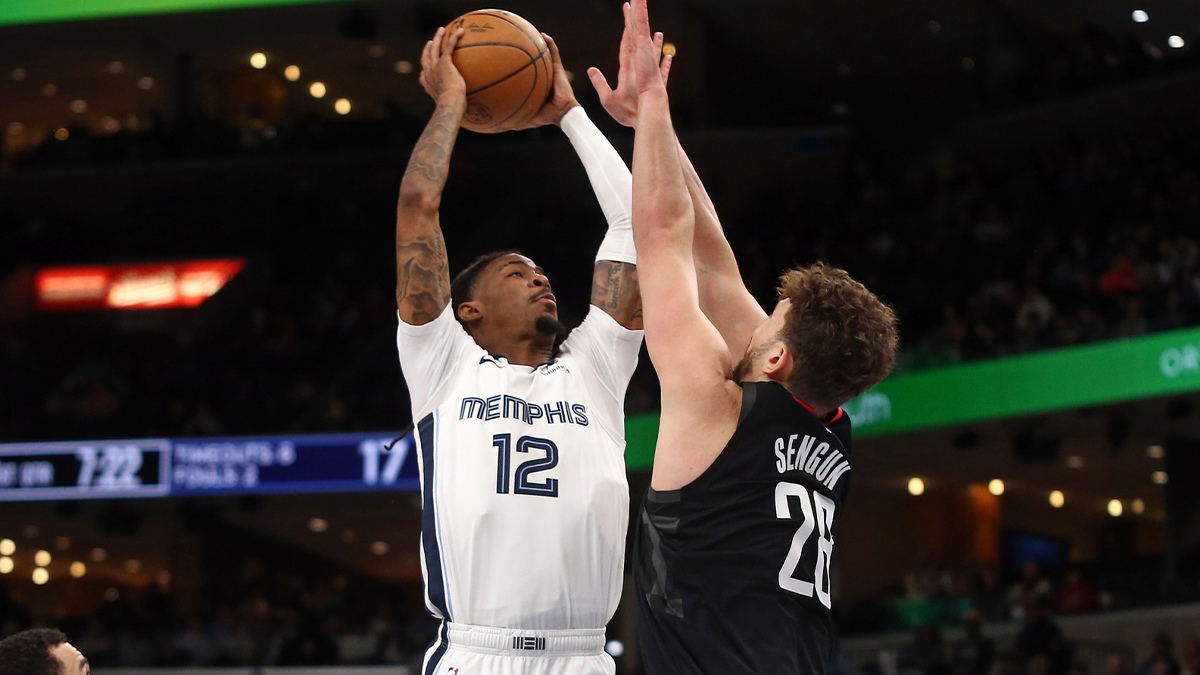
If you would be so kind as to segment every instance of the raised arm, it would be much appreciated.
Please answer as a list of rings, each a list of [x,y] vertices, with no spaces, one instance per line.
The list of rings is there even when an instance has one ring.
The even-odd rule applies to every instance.
[[[662,387],[662,409],[652,482],[656,489],[674,489],[689,483],[710,465],[734,430],[740,403],[739,387],[729,378],[733,361],[718,332],[700,310],[693,250],[695,215],[684,177],[665,88],[660,75],[658,53],[650,35],[645,0],[635,0],[627,18],[627,28],[634,43],[633,72],[639,96],[634,149],[633,184],[633,227],[639,258],[647,346]]]
[[[678,150],[685,181],[695,211],[695,231],[693,245],[701,309],[719,331],[732,357],[737,360],[745,353],[754,329],[766,319],[767,315],[745,286],[736,259],[724,233],[714,206],[690,160],[680,145]]]
[[[745,286],[713,205],[686,153],[679,145],[679,155],[686,185],[692,202],[695,224],[693,251],[699,287],[700,308],[720,332],[732,356],[736,358],[744,353],[754,328],[766,318],[766,314],[749,293]],[[619,55],[619,66],[616,89],[611,87],[599,69],[589,67],[588,74],[603,106],[616,121],[627,126],[636,126],[639,98],[632,73],[633,44],[629,19],[630,6],[627,2],[624,6],[627,29],[623,35]],[[668,82],[673,56],[667,55],[659,65],[659,74],[664,85]],[[663,40],[661,32],[653,35],[653,48],[660,48]]]
[[[437,103],[434,113],[416,144],[401,183],[397,210],[396,241],[397,278],[396,299],[401,319],[408,324],[423,325],[436,319],[450,302],[451,290],[445,241],[440,227],[439,208],[448,173],[450,157],[466,105],[465,84],[449,56],[461,34],[461,29],[449,38],[445,51],[441,49],[443,29],[439,29],[433,39],[426,44],[422,56],[421,84]]]

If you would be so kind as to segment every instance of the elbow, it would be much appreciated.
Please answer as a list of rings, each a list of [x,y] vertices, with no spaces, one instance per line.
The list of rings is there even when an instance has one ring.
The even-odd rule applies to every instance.
[[[441,197],[440,192],[420,187],[402,185],[398,202],[398,211],[436,213],[440,206]]]

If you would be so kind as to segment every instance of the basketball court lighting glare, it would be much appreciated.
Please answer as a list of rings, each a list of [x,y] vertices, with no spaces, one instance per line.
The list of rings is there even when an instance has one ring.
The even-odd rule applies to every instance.
[[[310,85],[309,90],[310,94],[315,98],[321,98],[325,96],[327,91],[325,83],[319,82],[314,82]]]
[[[148,76],[143,76],[137,80],[137,87],[143,90],[148,91],[154,87],[154,79]]]
[[[1073,455],[1066,458],[1066,465],[1070,468],[1075,469],[1079,469],[1083,467],[1085,463],[1084,458],[1078,455]]]
[[[16,548],[15,542],[11,539],[6,538],[4,539],[0,539],[0,555],[9,556],[15,552]]]
[[[328,528],[328,521],[322,518],[312,518],[308,524],[309,530],[315,533],[320,533],[326,531]]]
[[[48,83],[43,86],[41,90],[42,94],[48,97],[56,96],[58,90],[57,86],[52,83]]]
[[[93,548],[90,552],[89,557],[92,561],[97,562],[102,562],[106,560],[108,556],[106,550],[102,548]]]
[[[387,543],[382,541],[376,541],[371,544],[370,548],[372,553],[380,556],[385,555],[389,552],[389,547]]]
[[[48,551],[40,550],[35,553],[34,560],[35,564],[40,567],[46,567],[51,563],[52,559],[51,555]]]
[[[86,112],[88,108],[88,104],[84,100],[80,99],[76,99],[69,104],[69,108],[72,112],[77,113],[82,113]]]
[[[663,54],[667,56],[675,56],[677,52],[677,48],[674,42],[664,42],[662,49]]]
[[[8,574],[12,572],[15,566],[12,558],[6,557],[0,557],[0,574]]]
[[[115,75],[123,73],[125,69],[124,63],[120,61],[113,61],[108,64],[106,68],[108,73]]]
[[[335,110],[338,114],[345,115],[351,111],[351,103],[348,99],[342,98],[336,101],[334,106]]]
[[[290,65],[285,68],[284,73],[286,79],[293,82],[297,81],[300,77],[301,71],[299,67],[294,65]]]
[[[68,130],[65,128],[60,128],[55,131],[54,136],[57,140],[62,141],[68,140],[70,135]]]
[[[1151,476],[1152,482],[1159,485],[1165,485],[1168,481],[1168,474],[1164,471],[1154,471]]]
[[[925,487],[924,481],[918,477],[913,477],[908,482],[908,490],[911,495],[916,496],[923,494]]]
[[[1149,18],[1147,12],[1141,9],[1137,9],[1132,12],[1132,18],[1134,22],[1139,23],[1143,23],[1147,22]]]
[[[618,640],[609,640],[605,646],[605,650],[611,657],[618,658],[624,654],[625,650],[624,644]]]
[[[1156,459],[1162,459],[1165,455],[1164,447],[1160,445],[1151,445],[1147,447],[1146,453],[1149,458]]]
[[[1107,503],[1107,511],[1111,517],[1118,517],[1122,515],[1123,511],[1123,506],[1120,500],[1112,499]]]
[[[1065,498],[1064,493],[1058,490],[1055,490],[1049,493],[1049,503],[1054,508],[1061,508],[1065,503]]]
[[[86,564],[76,561],[71,564],[69,569],[70,575],[74,578],[81,578],[86,575],[87,571]]]
[[[1178,49],[1185,46],[1185,41],[1181,36],[1177,35],[1173,35],[1168,38],[1168,45],[1172,48]]]
[[[6,132],[11,135],[19,135],[24,133],[25,129],[24,125],[19,122],[13,122],[8,124],[6,128]]]
[[[267,64],[267,58],[265,54],[261,52],[255,52],[249,57],[249,62],[252,67],[256,69],[263,69]]]
[[[410,74],[414,70],[412,61],[401,60],[394,63],[394,67],[395,71],[400,74]]]
[[[10,73],[11,79],[15,81],[24,81],[27,76],[27,71],[22,68],[14,68]]]
[[[136,574],[140,572],[142,568],[142,564],[141,561],[134,559],[129,559],[124,563],[124,568],[127,573]]]
[[[1145,509],[1145,501],[1139,498],[1135,499],[1131,503],[1131,509],[1134,514],[1140,514],[1144,513]]]
[[[995,496],[999,496],[1003,494],[1005,490],[1004,482],[1000,479],[992,479],[988,484],[988,491]]]
[[[45,585],[49,580],[49,574],[47,570],[39,567],[32,571],[32,580],[35,585]]]

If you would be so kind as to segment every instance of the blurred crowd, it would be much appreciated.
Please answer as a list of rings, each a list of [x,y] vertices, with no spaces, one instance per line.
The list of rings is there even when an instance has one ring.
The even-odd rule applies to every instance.
[[[1132,336],[1200,324],[1200,126],[1168,123],[1123,138],[1066,139],[1013,159],[958,160],[945,167],[920,162],[901,168],[874,164],[860,155],[847,174],[844,197],[818,203],[784,194],[763,194],[751,211],[726,216],[726,228],[751,291],[765,304],[772,304],[778,270],[820,258],[845,267],[897,308],[902,324],[901,371]],[[402,428],[408,419],[399,369],[378,367],[395,361],[389,337],[395,320],[391,288],[390,223],[398,175],[382,174],[334,194],[313,194],[310,177],[284,183],[275,212],[257,207],[248,215],[236,195],[222,199],[196,195],[195,215],[179,215],[178,192],[141,206],[143,222],[181,221],[170,231],[127,246],[125,255],[151,254],[156,245],[196,256],[246,220],[256,218],[254,246],[269,249],[274,241],[288,241],[285,257],[275,252],[265,288],[242,292],[243,304],[178,330],[146,330],[131,319],[85,323],[44,316],[20,325],[0,325],[0,379],[13,385],[0,391],[0,440]],[[573,222],[573,204],[587,196],[566,188],[535,208],[495,209],[498,197],[477,191],[478,199],[448,201],[445,222],[470,223],[516,242],[551,270],[558,296],[584,307],[587,276],[568,272],[591,266],[584,245],[555,224]],[[627,398],[631,413],[657,408],[656,381],[644,358]],[[47,255],[71,255],[71,244],[42,236],[34,223],[18,246]],[[300,242],[291,231],[300,219],[313,224]],[[234,223],[209,235],[210,221]],[[457,244],[476,235],[452,232]]]
[[[332,583],[314,582],[301,576],[280,574],[269,587],[244,589],[239,601],[193,610],[182,609],[173,595],[153,584],[145,588],[110,588],[95,612],[83,618],[57,619],[35,613],[0,584],[0,638],[29,627],[56,627],[67,633],[72,643],[86,655],[95,669],[116,667],[277,666],[419,664],[426,646],[433,639],[437,624],[425,613],[420,600],[398,591],[356,588],[344,577],[335,577]]]

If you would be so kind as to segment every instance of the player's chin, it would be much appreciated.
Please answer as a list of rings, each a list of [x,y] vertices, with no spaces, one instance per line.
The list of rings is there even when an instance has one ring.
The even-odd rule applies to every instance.
[[[559,321],[556,312],[549,312],[536,317],[534,325],[536,330],[541,334],[558,336],[566,332],[565,326]]]

